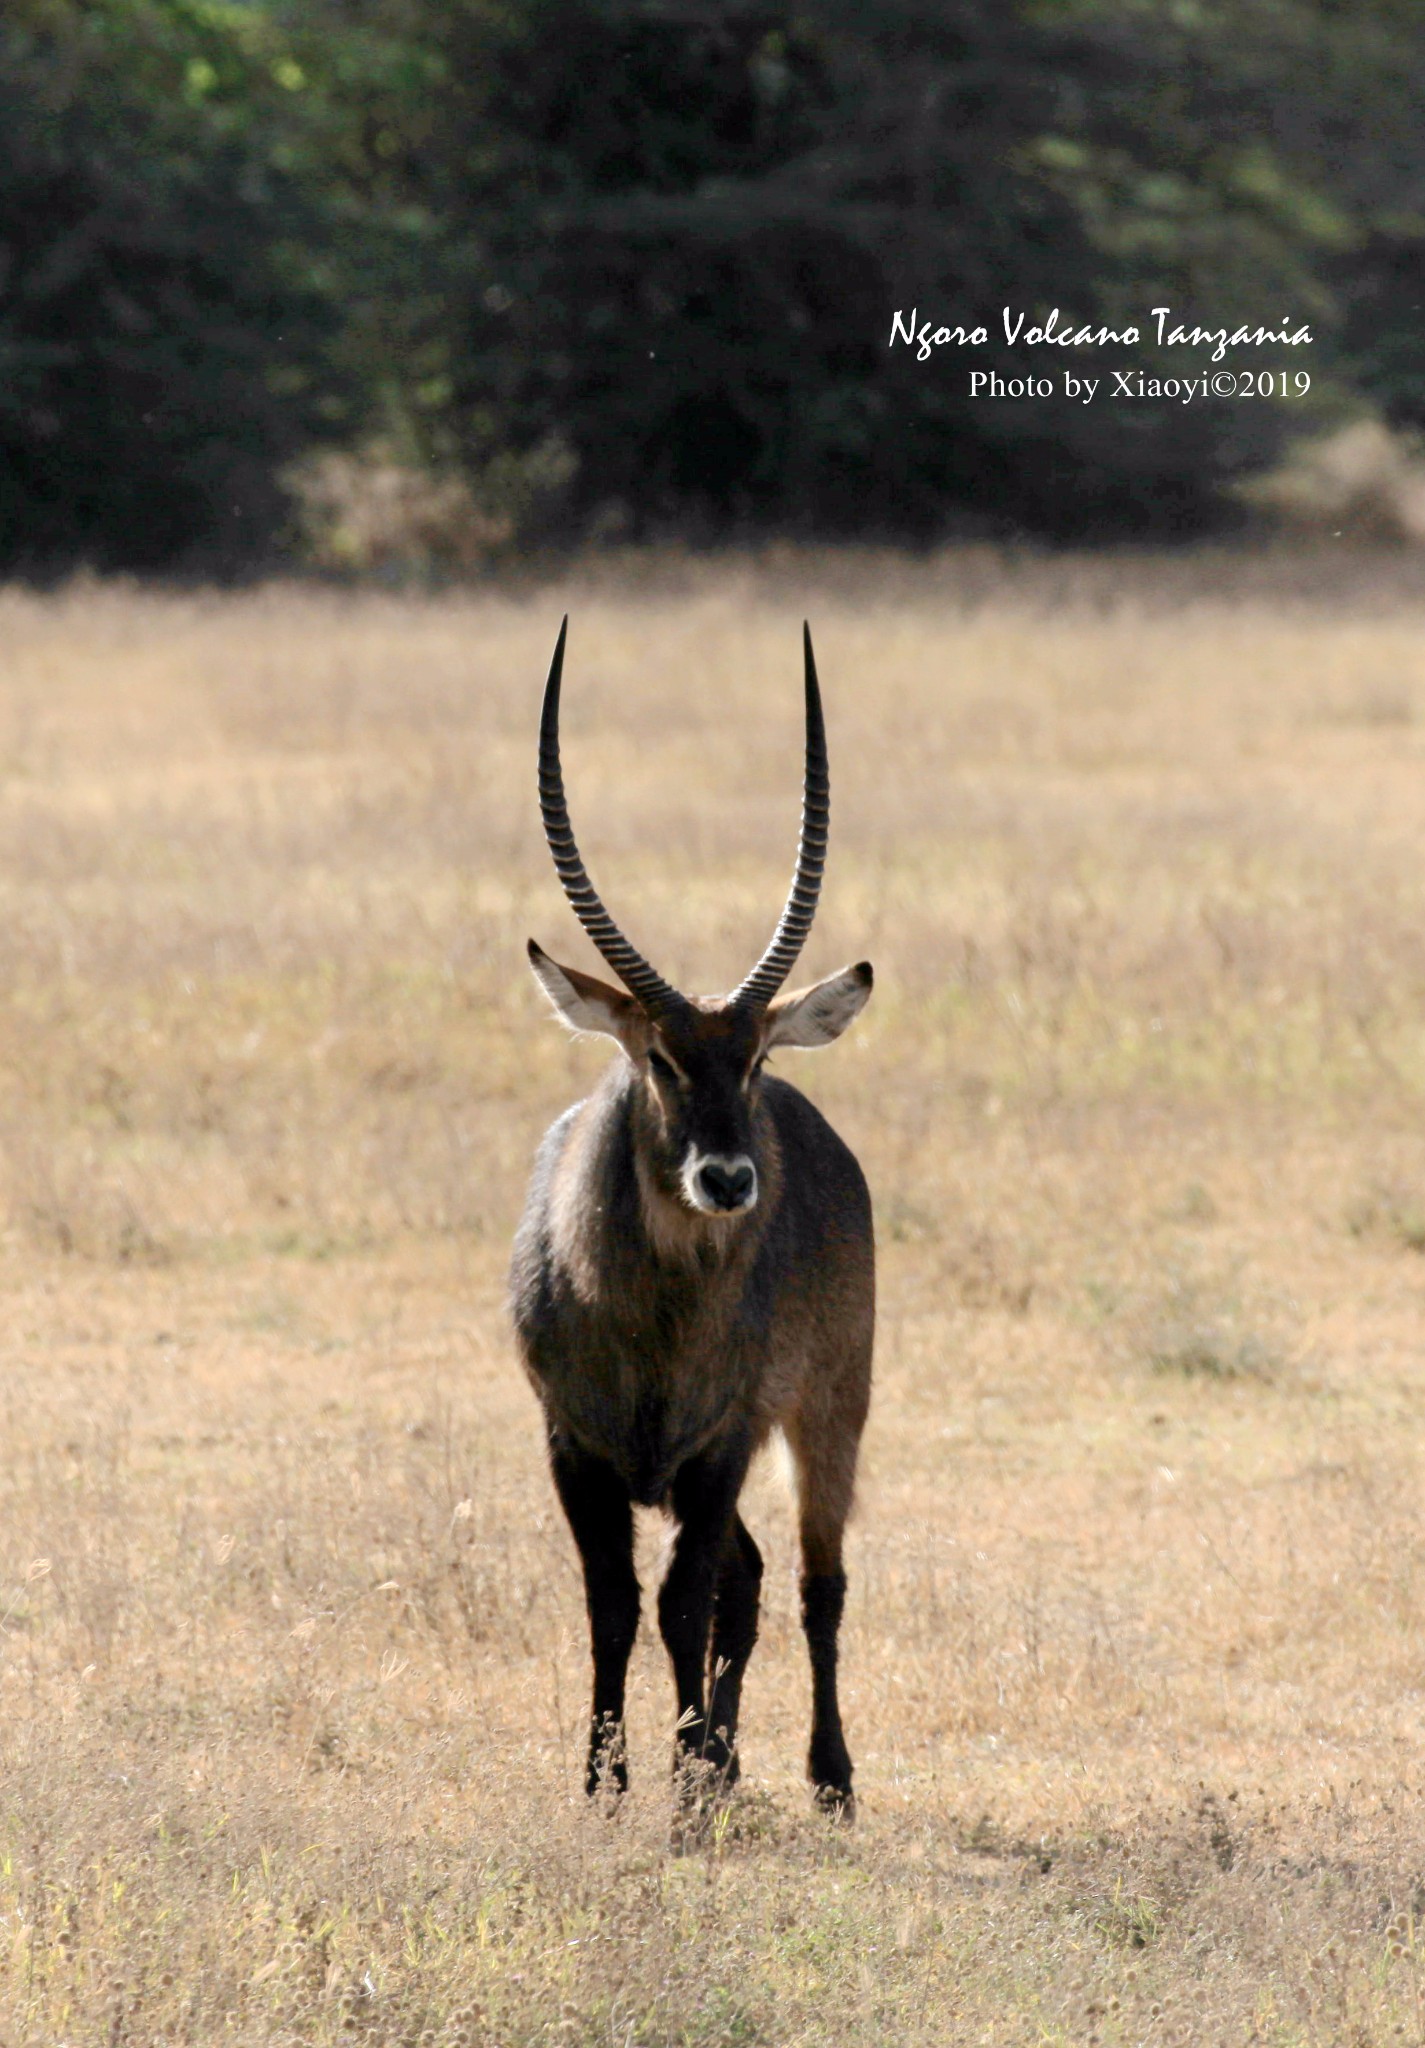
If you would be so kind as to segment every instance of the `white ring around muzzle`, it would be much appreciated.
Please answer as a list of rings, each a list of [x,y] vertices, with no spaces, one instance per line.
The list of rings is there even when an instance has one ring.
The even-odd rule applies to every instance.
[[[704,1214],[727,1217],[743,1214],[755,1206],[758,1196],[758,1177],[754,1162],[747,1154],[732,1156],[700,1152],[690,1145],[684,1160],[680,1176],[685,1199],[690,1207]],[[729,1190],[740,1189],[745,1175],[750,1177],[750,1182],[736,1200],[720,1200],[703,1181],[702,1176],[708,1168],[729,1185]]]

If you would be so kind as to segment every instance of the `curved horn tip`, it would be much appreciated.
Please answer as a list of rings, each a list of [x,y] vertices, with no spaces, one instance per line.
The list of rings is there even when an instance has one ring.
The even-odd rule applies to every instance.
[[[804,620],[803,628],[804,640],[804,667],[807,708],[809,719],[815,719],[820,730],[821,704],[819,682],[810,629],[808,621]]]

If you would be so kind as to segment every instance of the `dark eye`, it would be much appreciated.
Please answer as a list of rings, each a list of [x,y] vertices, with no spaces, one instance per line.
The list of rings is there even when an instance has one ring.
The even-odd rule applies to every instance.
[[[764,1053],[755,1060],[747,1076],[745,1085],[749,1086],[760,1077],[767,1061],[768,1055]]]
[[[648,1056],[651,1069],[661,1079],[673,1085],[677,1084],[680,1078],[672,1063],[656,1050],[651,1049]]]

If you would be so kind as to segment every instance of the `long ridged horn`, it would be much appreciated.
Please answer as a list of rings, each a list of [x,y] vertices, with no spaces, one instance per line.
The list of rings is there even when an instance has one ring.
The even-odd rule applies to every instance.
[[[805,942],[813,922],[825,864],[829,824],[829,776],[823,716],[809,626],[804,624],[806,747],[802,817],[796,865],[788,897],[777,928],[762,958],[729,999],[735,1005],[759,1010],[765,1008],[786,979]]]
[[[541,721],[539,760],[539,789],[542,818],[554,865],[573,910],[604,960],[654,1019],[686,1005],[686,998],[662,979],[624,937],[604,906],[583,865],[572,830],[563,786],[559,745],[559,713],[563,660],[569,620],[564,616],[545,688]]]

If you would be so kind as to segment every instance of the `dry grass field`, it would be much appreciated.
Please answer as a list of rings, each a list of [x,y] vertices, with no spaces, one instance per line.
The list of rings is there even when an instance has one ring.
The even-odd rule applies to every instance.
[[[548,587],[426,599],[279,587],[228,597],[80,584],[52,597],[0,591],[0,2043],[9,2048],[172,2042],[608,2048],[877,2043],[1389,2043],[1425,2041],[1425,567],[1363,558],[1016,561],[970,551],[911,565],[871,556],[620,562]],[[728,987],[764,942],[791,867],[800,766],[798,621],[812,615],[831,725],[833,856],[806,977],[869,954],[879,979],[867,1016],[833,1051],[784,1060],[859,1150],[877,1200],[884,1298],[846,1631],[844,1701],[861,1802],[854,1828],[818,1820],[800,1778],[808,1711],[789,1500],[772,1462],[753,1474],[748,1517],[769,1558],[763,1635],[746,1686],[746,1787],[695,1854],[670,1845],[671,1684],[654,1630],[634,1653],[631,1797],[610,1816],[579,1791],[586,1656],[581,1588],[503,1316],[505,1254],[536,1137],[608,1055],[548,1023],[521,954],[526,935],[591,965],[543,850],[532,786],[537,692],[567,602],[566,773],[584,851],[617,916],[664,972],[694,988]]]

